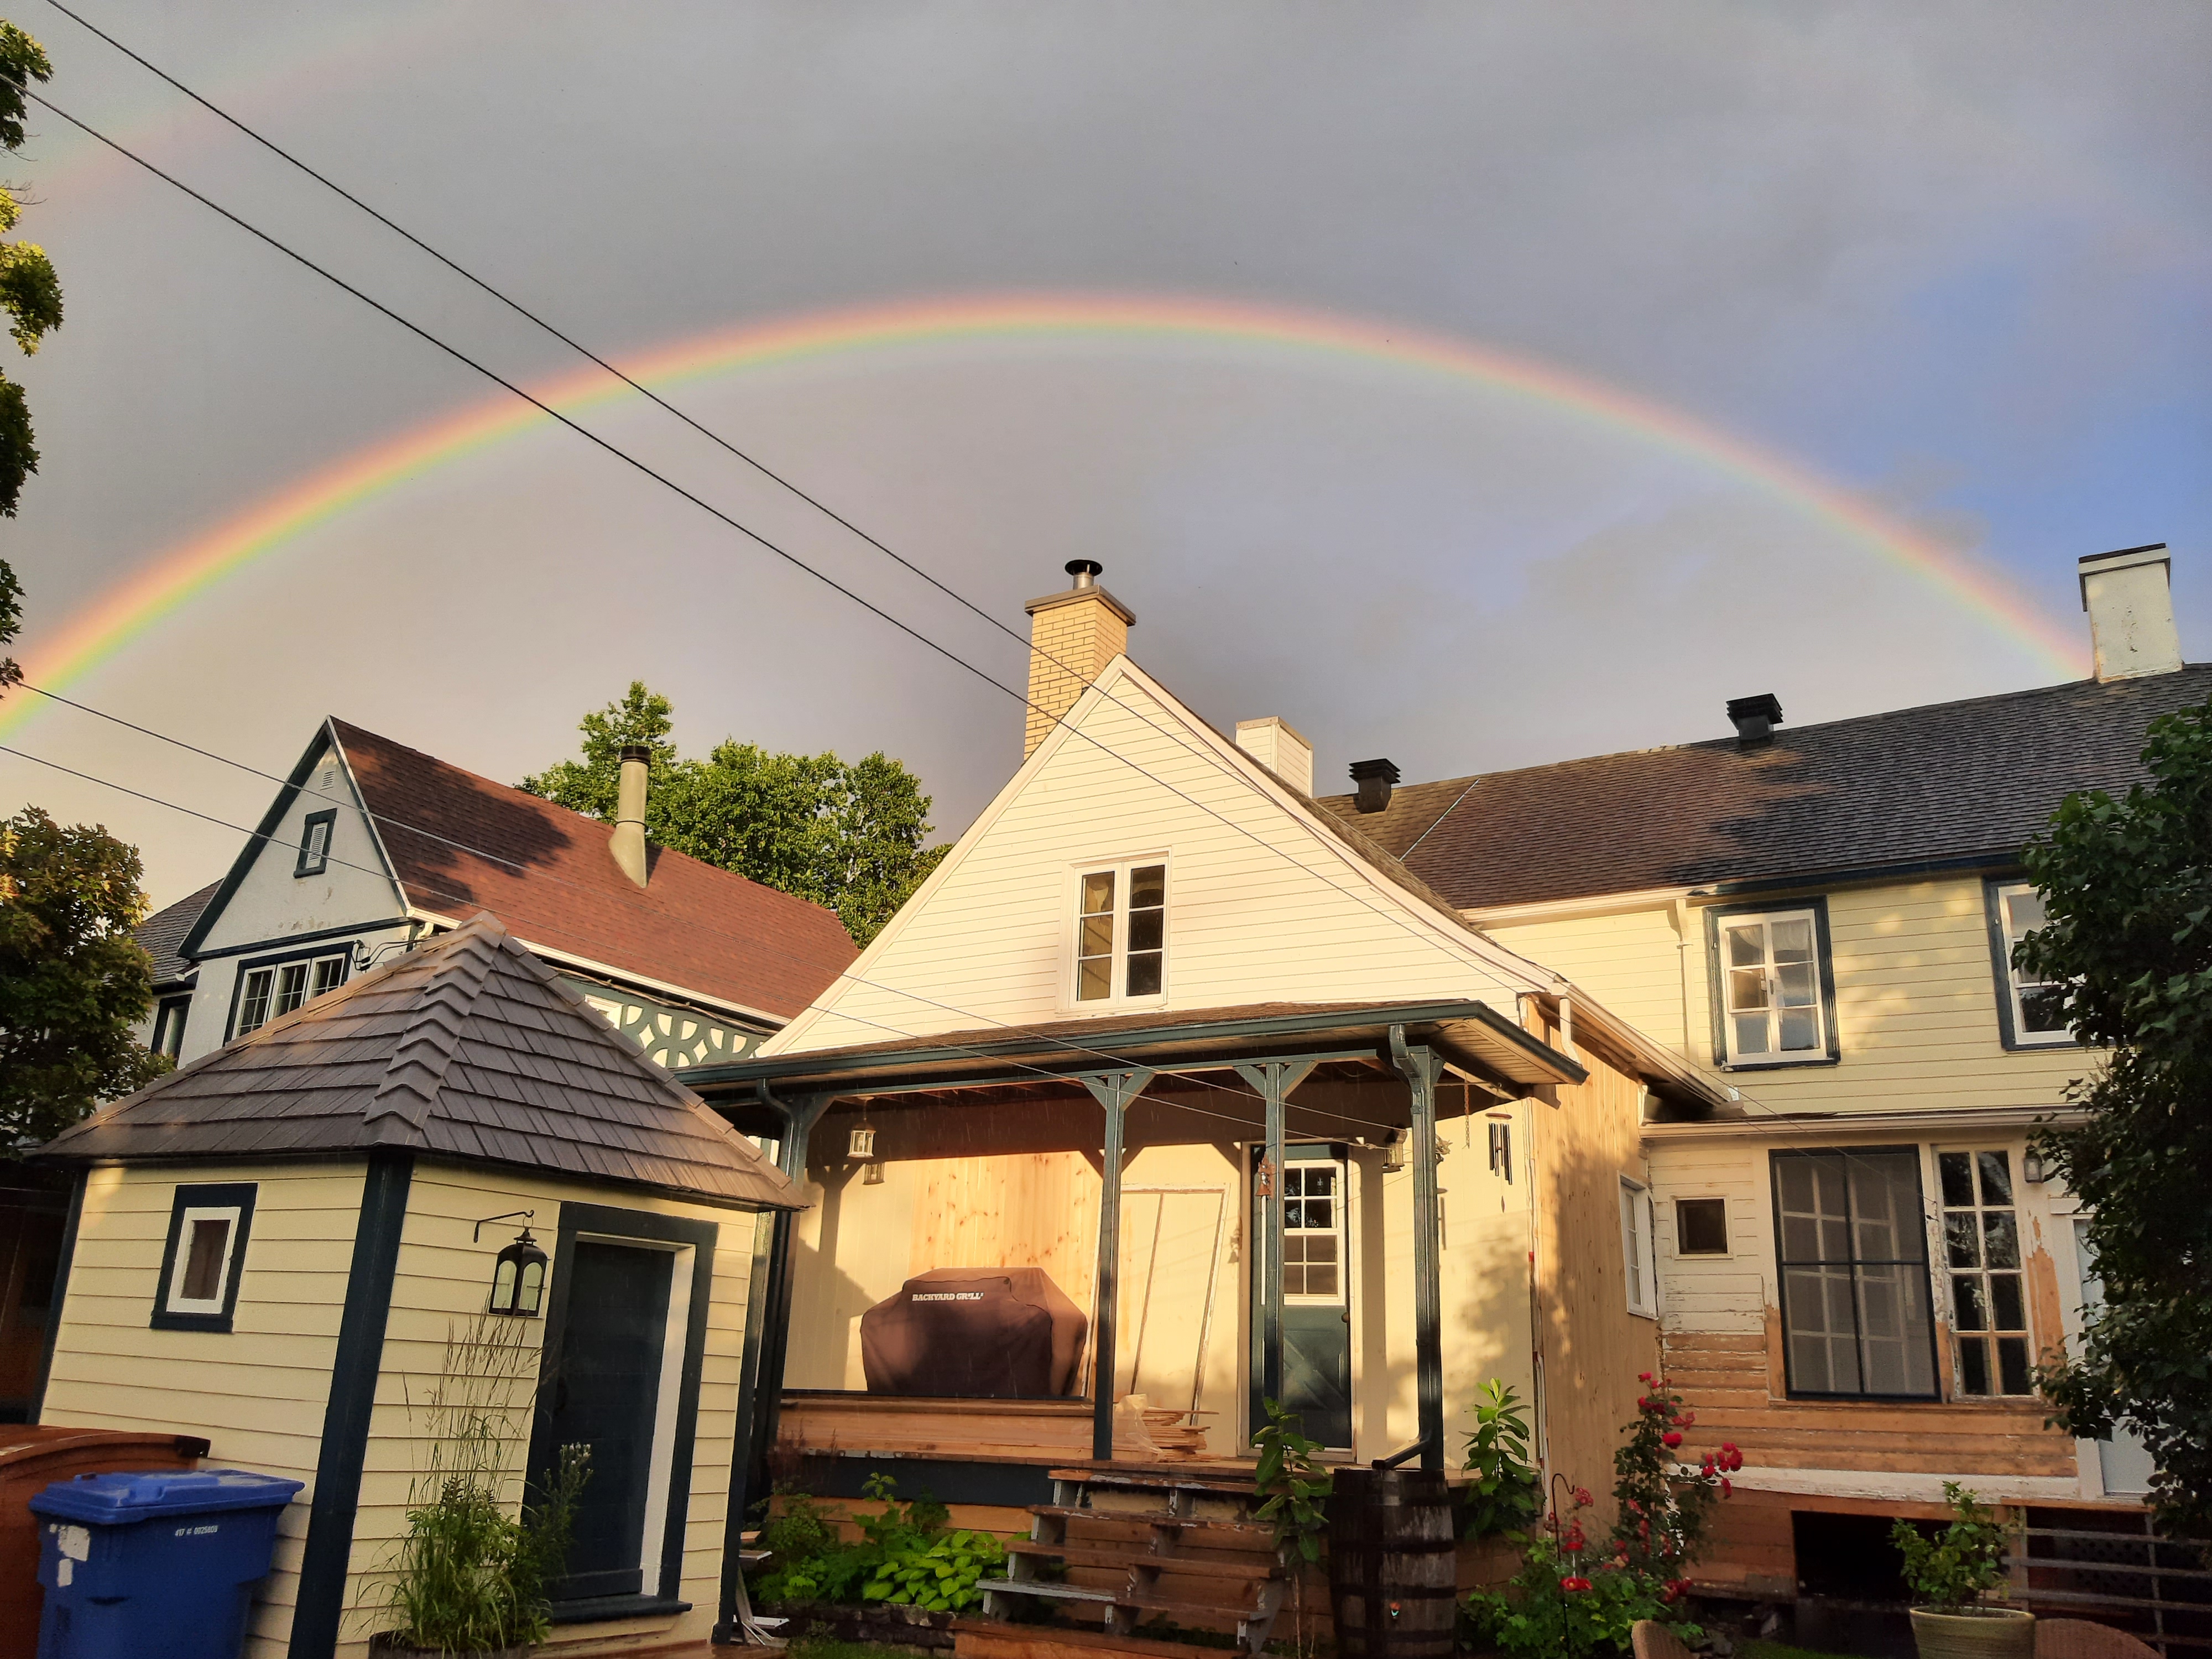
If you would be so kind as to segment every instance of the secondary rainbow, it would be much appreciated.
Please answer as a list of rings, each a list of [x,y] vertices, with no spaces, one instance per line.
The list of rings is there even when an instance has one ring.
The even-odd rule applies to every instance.
[[[626,373],[656,388],[813,359],[921,345],[1019,339],[1225,343],[1282,357],[1349,362],[1479,384],[1677,453],[1777,497],[1875,556],[1908,570],[2023,646],[2040,662],[2069,678],[2083,672],[2080,646],[2009,584],[1932,543],[1793,462],[1664,407],[1561,369],[1461,339],[1328,313],[1203,299],[1082,295],[965,296],[812,313],[718,331],[672,343],[624,364]],[[64,692],[135,640],[329,520],[427,473],[551,423],[512,395],[498,392],[467,409],[356,453],[262,501],[240,514],[155,556],[55,628],[25,642],[23,666],[31,683]],[[579,414],[637,395],[588,366],[532,390],[564,413]],[[20,728],[44,700],[20,695],[0,705],[0,734]]]

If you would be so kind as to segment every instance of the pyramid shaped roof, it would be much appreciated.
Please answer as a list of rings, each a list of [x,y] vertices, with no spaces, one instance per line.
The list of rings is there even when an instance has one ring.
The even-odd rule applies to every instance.
[[[488,1162],[746,1208],[803,1208],[793,1182],[689,1091],[625,1040],[486,912],[448,934],[283,1016],[99,1112],[50,1142],[40,1156],[69,1160],[220,1159],[232,1162],[394,1148],[466,1162]]]

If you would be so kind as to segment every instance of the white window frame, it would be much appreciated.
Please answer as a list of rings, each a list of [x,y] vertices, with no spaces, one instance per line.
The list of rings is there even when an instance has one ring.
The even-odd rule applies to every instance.
[[[1837,1057],[1830,994],[1832,975],[1824,908],[1819,903],[1727,912],[1715,915],[1713,963],[1718,1060],[1726,1066],[1744,1068],[1832,1063]],[[1780,1012],[1778,975],[1774,972],[1771,931],[1776,923],[1802,920],[1810,931],[1814,1041],[1809,1048],[1780,1049]],[[1756,927],[1763,930],[1762,949],[1766,967],[1768,1033],[1773,1046],[1766,1053],[1749,1054],[1738,1052],[1734,1023],[1740,1014],[1757,1013],[1759,1010],[1737,1010],[1732,1003],[1729,936],[1734,931]]]
[[[1327,1170],[1332,1174],[1332,1192],[1328,1200],[1334,1225],[1329,1229],[1283,1227],[1283,1236],[1285,1241],[1284,1273],[1288,1278],[1288,1240],[1293,1237],[1304,1238],[1329,1234],[1334,1237],[1337,1291],[1334,1293],[1291,1292],[1285,1287],[1283,1296],[1284,1305],[1315,1307],[1349,1306],[1349,1236],[1346,1204],[1350,1188],[1348,1161],[1339,1158],[1294,1159],[1285,1157],[1279,1182],[1281,1190],[1276,1200],[1279,1206],[1288,1205],[1290,1177],[1294,1171],[1302,1176],[1316,1170]]]
[[[1934,1299],[1940,1318],[1950,1334],[1951,1398],[1962,1401],[2001,1401],[2034,1398],[2033,1373],[2039,1358],[2033,1291],[2028,1273],[2034,1231],[2025,1212],[2023,1148],[2019,1143],[1936,1144],[1928,1146],[1926,1158],[1927,1190],[1932,1196]],[[2014,1262],[1993,1265],[1986,1260],[1985,1218],[1994,1212],[2011,1215]],[[2030,1385],[2021,1393],[2003,1389],[2000,1341],[2020,1339],[2025,1346]],[[1966,1206],[1953,1206],[1944,1188],[1942,1160],[1947,1154],[1967,1158],[1974,1201]],[[2011,1193],[2008,1204],[1986,1204],[1979,1158],[1985,1153],[2002,1158]],[[1948,1233],[1954,1215],[1974,1218],[1976,1265],[1954,1265]],[[1998,1327],[1991,1279],[1998,1274],[2016,1281],[2022,1323]],[[1958,1320],[1956,1279],[1976,1282],[1984,1323],[1977,1329],[1962,1328]],[[1966,1343],[1982,1343],[1989,1388],[1976,1393],[1966,1389]]]
[[[1621,1238],[1628,1312],[1639,1316],[1655,1318],[1658,1316],[1658,1282],[1656,1265],[1654,1216],[1650,1189],[1647,1185],[1625,1176],[1620,1177]]]
[[[1067,958],[1062,982],[1066,1006],[1076,1012],[1157,1006],[1167,1001],[1172,963],[1166,921],[1174,905],[1172,860],[1166,852],[1154,852],[1110,860],[1089,861],[1073,867],[1064,915],[1067,917]],[[1129,950],[1131,874],[1133,871],[1158,866],[1163,873],[1161,982],[1158,992],[1130,996],[1127,991]],[[1081,994],[1085,878],[1104,874],[1114,877],[1112,939],[1108,996],[1085,999]]]
[[[346,981],[354,947],[349,941],[336,949],[240,966],[230,1036],[234,1040],[264,1026],[335,989],[342,988]],[[286,1006],[278,1006],[286,973],[297,969],[301,976],[301,1000]],[[246,1020],[255,995],[253,981],[266,975],[267,984],[261,1018],[248,1024]],[[327,978],[328,981],[318,988],[318,981]]]
[[[185,1206],[177,1223],[177,1243],[168,1285],[165,1288],[163,1312],[173,1315],[221,1316],[226,1309],[232,1273],[236,1268],[237,1246],[243,1208],[240,1204],[205,1206]],[[223,1220],[228,1226],[213,1297],[206,1298],[187,1297],[184,1293],[196,1223],[207,1220]]]
[[[2012,961],[2012,949],[2024,934],[2014,929],[2011,902],[2016,896],[2035,892],[2033,883],[2019,881],[1991,884],[1990,894],[1993,910],[1992,926],[2001,983],[1999,994],[2008,999],[2010,1013],[2006,1030],[2009,1047],[2036,1048],[2073,1045],[2075,1039],[2070,1027],[2054,1031],[2030,1031],[2026,1028],[2022,994],[2024,988],[2038,988],[2046,982],[2035,981],[2025,988]]]

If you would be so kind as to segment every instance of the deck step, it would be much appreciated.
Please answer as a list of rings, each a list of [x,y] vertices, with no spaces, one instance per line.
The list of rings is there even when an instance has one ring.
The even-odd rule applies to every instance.
[[[1170,1615],[1194,1615],[1245,1622],[1257,1620],[1273,1612],[1267,1604],[1270,1598],[1263,1594],[1247,1602],[1226,1604],[1161,1595],[1157,1592],[1098,1589],[1052,1582],[1001,1579],[977,1581],[976,1590],[1003,1595],[1030,1595],[1048,1600],[1082,1602],[1097,1606]]]
[[[1124,1510],[1059,1505],[1035,1505],[1028,1510],[1033,1516],[1058,1520],[1109,1522],[1234,1536],[1247,1535],[1273,1548],[1273,1528],[1267,1522],[1191,1517],[1166,1510]]]
[[[1116,1548],[1092,1544],[1060,1545],[1018,1539],[1006,1543],[1008,1554],[1039,1559],[1057,1559],[1070,1567],[1164,1572],[1176,1576],[1251,1581],[1283,1577],[1282,1569],[1274,1561],[1238,1560],[1221,1552],[1205,1555],[1154,1553],[1128,1547]]]

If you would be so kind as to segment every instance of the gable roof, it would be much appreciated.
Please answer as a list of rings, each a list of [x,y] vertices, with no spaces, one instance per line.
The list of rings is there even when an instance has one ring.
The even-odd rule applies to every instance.
[[[825,908],[662,847],[648,846],[648,886],[638,889],[611,858],[612,825],[475,774],[334,717],[326,720],[182,950],[193,951],[329,747],[345,763],[404,905],[451,922],[488,909],[543,950],[783,1020],[805,1008],[858,953],[839,919]]]
[[[152,981],[156,988],[190,980],[197,973],[197,964],[180,956],[180,946],[222,884],[217,880],[153,915],[133,930],[133,936],[152,959]]]
[[[1771,744],[1745,750],[1733,738],[1398,787],[1383,813],[1358,814],[1349,794],[1319,803],[1372,838],[1455,906],[1473,909],[1725,882],[1771,882],[1916,866],[2001,864],[2013,860],[2070,791],[2124,788],[2145,776],[2138,756],[2150,720],[2212,696],[2212,665],[2193,665],[2172,673],[2105,684],[2085,681],[1777,731]]]
[[[803,1208],[790,1182],[748,1142],[614,1030],[487,913],[456,930],[161,1079],[58,1136],[39,1156],[72,1160],[211,1158],[234,1161],[394,1148],[657,1190],[743,1208]]]

